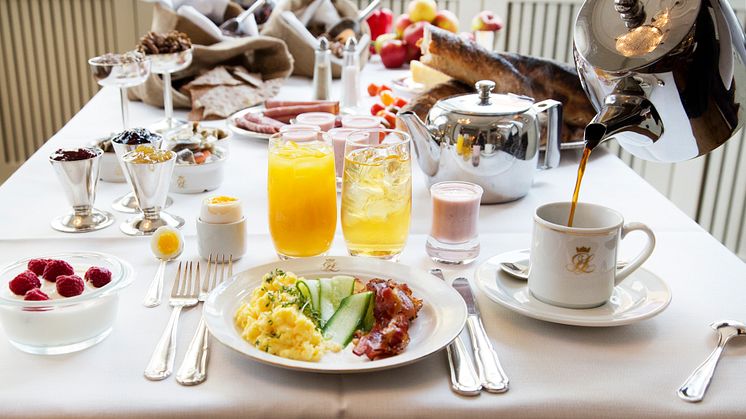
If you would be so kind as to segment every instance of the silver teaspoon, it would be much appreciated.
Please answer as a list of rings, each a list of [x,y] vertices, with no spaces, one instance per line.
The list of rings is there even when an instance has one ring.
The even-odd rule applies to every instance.
[[[160,261],[157,271],[153,279],[143,300],[143,304],[145,307],[152,308],[160,305],[162,298],[163,286],[166,266],[168,262],[174,260],[180,256],[184,248],[180,248],[176,254],[169,258],[161,258],[156,255],[156,259]]]
[[[678,396],[682,399],[689,402],[698,402],[702,400],[713,376],[715,369],[727,342],[733,337],[746,335],[746,325],[741,322],[733,320],[723,320],[715,322],[710,325],[718,334],[718,342],[717,346],[711,354],[707,357],[703,363],[699,365],[678,390]]]
[[[520,263],[512,262],[501,262],[500,267],[502,270],[510,275],[520,279],[527,280],[529,271],[529,265]],[[616,269],[619,270],[623,268],[627,265],[627,262],[619,261],[616,266]]]

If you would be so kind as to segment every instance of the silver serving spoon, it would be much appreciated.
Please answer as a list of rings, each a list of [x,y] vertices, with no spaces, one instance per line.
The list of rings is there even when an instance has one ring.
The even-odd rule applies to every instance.
[[[251,15],[260,7],[265,3],[265,0],[256,0],[248,9],[241,13],[237,16],[233,18],[229,19],[220,25],[220,29],[223,33],[227,33],[236,36],[241,36],[240,28],[242,23],[246,19]]]
[[[373,0],[366,8],[360,11],[356,19],[347,18],[343,18],[328,30],[327,31],[331,38],[335,38],[345,30],[349,29],[353,30],[356,34],[360,32],[360,23],[364,20],[380,6],[381,0]]]
[[[529,265],[520,263],[512,262],[501,262],[500,267],[503,271],[515,277],[520,279],[527,280],[529,271]],[[625,267],[629,263],[622,261],[618,261],[615,269],[619,270]]]
[[[714,374],[715,369],[727,342],[732,338],[738,336],[746,336],[746,325],[741,322],[733,320],[720,320],[709,325],[718,333],[718,342],[717,346],[711,354],[706,358],[704,362],[697,367],[678,390],[677,394],[682,399],[689,402],[698,402],[702,400]]]

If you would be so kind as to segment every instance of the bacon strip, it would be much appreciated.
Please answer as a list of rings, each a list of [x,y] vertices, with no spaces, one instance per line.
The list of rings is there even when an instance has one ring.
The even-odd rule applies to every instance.
[[[414,297],[410,288],[405,284],[398,284],[392,280],[374,279],[366,283],[366,289],[375,293],[375,299],[374,316],[376,321],[371,331],[364,335],[359,335],[352,352],[359,356],[365,355],[371,360],[392,356],[402,352],[407,346],[410,341],[408,331],[411,321],[415,319],[422,306],[422,301]]]

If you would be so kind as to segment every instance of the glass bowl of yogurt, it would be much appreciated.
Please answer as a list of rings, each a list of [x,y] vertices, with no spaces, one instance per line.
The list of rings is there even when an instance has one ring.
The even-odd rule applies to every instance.
[[[51,355],[80,351],[94,345],[107,337],[111,332],[118,313],[119,292],[133,281],[133,270],[129,264],[114,256],[95,252],[68,252],[55,254],[38,256],[32,259],[52,259],[64,260],[72,266],[75,275],[84,278],[86,271],[94,266],[108,269],[111,273],[111,281],[98,289],[86,280],[82,294],[72,297],[64,297],[57,293],[56,284],[39,276],[41,291],[49,296],[50,300],[34,301],[24,300],[24,296],[15,294],[10,290],[9,283],[19,274],[27,270],[28,263],[31,259],[24,259],[7,265],[0,270],[0,324],[11,344],[23,351],[34,354]]]

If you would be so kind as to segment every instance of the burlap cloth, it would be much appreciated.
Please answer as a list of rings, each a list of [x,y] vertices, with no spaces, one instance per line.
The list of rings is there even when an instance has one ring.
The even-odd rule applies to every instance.
[[[313,77],[314,67],[314,49],[307,45],[303,40],[285,21],[280,15],[283,11],[291,10],[298,16],[312,0],[286,0],[278,3],[269,19],[261,30],[261,35],[282,39],[287,45],[288,49],[294,58],[293,75]],[[353,3],[347,0],[331,0],[340,16],[357,19],[359,11]],[[332,76],[338,79],[341,75],[341,66],[332,62]],[[366,63],[369,57],[369,52],[367,48],[362,52],[360,59],[361,63]],[[362,32],[370,35],[369,27],[365,21],[360,23]]]
[[[186,33],[193,42],[193,60],[190,66],[185,70],[172,74],[172,85],[180,85],[198,75],[219,65],[242,66],[252,73],[260,73],[263,80],[268,80],[289,77],[293,68],[293,58],[283,40],[267,36],[258,36],[221,41],[171,10],[155,4],[151,29],[155,32],[165,32],[176,30]],[[129,99],[139,100],[154,106],[163,107],[163,82],[159,75],[151,74],[144,84],[128,89]],[[173,105],[179,108],[192,108],[192,102],[188,95],[172,88]],[[228,19],[237,15],[243,10],[236,3],[230,3],[224,18]],[[266,89],[271,89],[275,92],[263,92],[265,97],[276,94],[277,83],[266,83]]]

